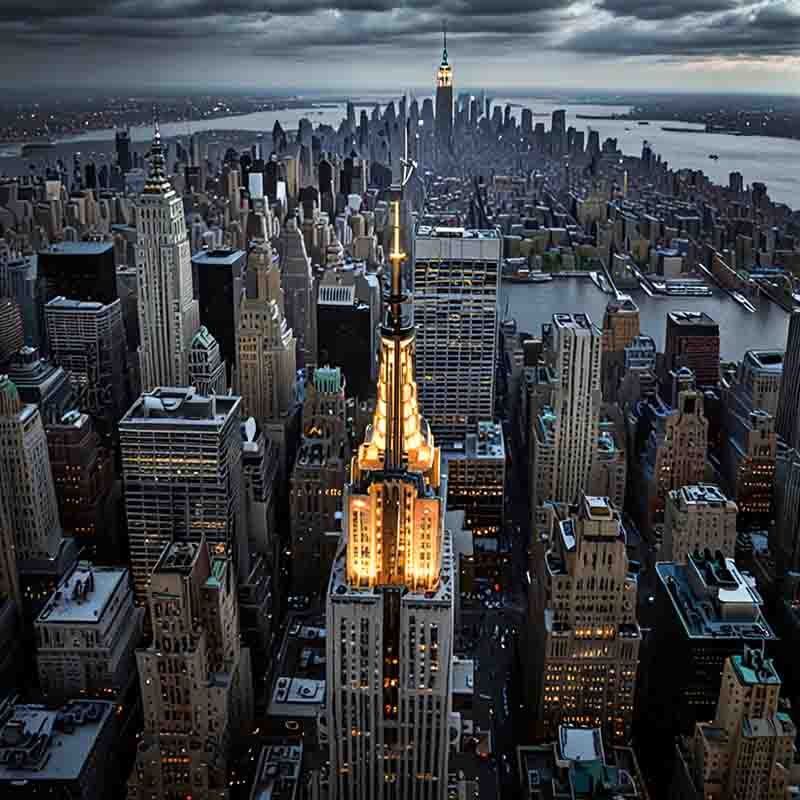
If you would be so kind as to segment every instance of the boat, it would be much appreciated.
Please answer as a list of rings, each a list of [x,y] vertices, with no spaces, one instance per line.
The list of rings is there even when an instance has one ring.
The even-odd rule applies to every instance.
[[[706,284],[699,281],[693,282],[678,280],[667,280],[663,286],[657,287],[665,294],[669,296],[694,297],[705,297],[713,295],[712,291]]]
[[[650,124],[649,121],[638,121],[637,124],[641,126],[648,125]]]
[[[717,160],[719,159],[719,155],[715,154],[710,154],[708,159]]]
[[[730,291],[730,296],[738,303],[748,311],[749,311],[753,314],[756,310],[755,306],[743,295],[736,291]]]

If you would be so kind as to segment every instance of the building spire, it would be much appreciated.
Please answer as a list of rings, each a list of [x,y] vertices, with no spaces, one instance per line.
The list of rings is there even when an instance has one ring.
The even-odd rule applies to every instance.
[[[149,172],[147,181],[145,187],[145,192],[156,192],[160,191],[168,186],[165,151],[161,136],[157,111],[154,106],[153,116],[154,134],[149,155]]]
[[[445,19],[443,22],[443,49],[442,64],[448,64],[447,41],[447,22]]]

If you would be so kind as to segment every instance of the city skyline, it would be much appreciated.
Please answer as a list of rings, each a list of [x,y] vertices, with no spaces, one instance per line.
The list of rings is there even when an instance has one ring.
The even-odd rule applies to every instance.
[[[522,4],[511,0],[499,6],[449,0],[392,7],[379,0],[359,0],[334,4],[314,3],[297,8],[281,0],[263,3],[250,0],[178,0],[167,4],[146,0],[86,0],[68,5],[47,0],[22,3],[15,0],[0,7],[0,30],[6,43],[0,63],[14,75],[14,88],[68,87],[78,81],[86,88],[143,89],[169,85],[186,88],[264,88],[265,81],[281,88],[377,89],[428,85],[442,20],[449,22],[451,55],[458,61],[460,85],[520,87],[556,83],[560,88],[671,89],[677,85],[689,90],[794,92],[800,72],[800,5],[794,0],[703,0],[693,3],[637,2],[633,0],[539,0]],[[297,68],[322,58],[331,66],[324,74]],[[365,75],[364,58],[371,58],[373,67]]]

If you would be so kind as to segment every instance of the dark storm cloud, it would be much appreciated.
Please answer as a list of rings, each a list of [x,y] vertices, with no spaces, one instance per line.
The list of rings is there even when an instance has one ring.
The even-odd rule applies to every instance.
[[[717,14],[682,17],[677,16],[667,24],[657,25],[650,20],[624,25],[616,20],[583,31],[567,38],[562,47],[573,52],[598,55],[650,56],[737,57],[743,56],[758,57],[786,55],[800,52],[800,9],[790,0],[767,0],[766,2],[740,3],[732,10]]]
[[[657,21],[677,19],[691,14],[712,13],[730,10],[738,5],[737,0],[644,0],[600,0],[597,7],[607,11],[617,17],[632,17],[643,20],[652,20]]]

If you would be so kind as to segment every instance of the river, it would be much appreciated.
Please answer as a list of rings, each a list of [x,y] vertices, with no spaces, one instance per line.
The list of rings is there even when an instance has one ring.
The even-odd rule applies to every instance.
[[[760,348],[785,349],[788,327],[788,313],[762,296],[756,302],[757,312],[749,313],[722,291],[715,287],[713,296],[698,298],[650,297],[639,289],[628,292],[640,308],[640,325],[642,333],[650,335],[655,339],[658,349],[663,352],[666,332],[666,314],[671,310],[704,311],[719,323],[721,357],[726,360],[740,360],[746,350]],[[604,312],[610,297],[601,292],[589,278],[556,278],[549,283],[535,284],[504,284],[501,290],[501,313],[508,298],[508,316],[516,319],[519,330],[535,335],[540,335],[542,323],[550,322],[555,312],[587,312],[598,327],[602,327]]]
[[[559,107],[566,110],[567,124],[582,130],[597,129],[602,139],[615,136],[623,152],[629,155],[639,155],[645,139],[674,168],[701,169],[717,183],[727,185],[730,171],[741,171],[746,184],[758,181],[766,182],[771,199],[800,209],[800,171],[795,167],[800,159],[800,141],[766,137],[741,137],[718,134],[668,132],[660,129],[669,123],[651,121],[647,126],[624,120],[578,120],[577,115],[606,115],[626,113],[631,107],[620,105],[561,103],[555,98],[530,97],[495,98],[494,104],[512,103],[517,118],[521,107],[530,107],[536,116],[535,121],[543,121],[549,130],[551,112]],[[163,137],[186,136],[189,131],[213,130],[223,132],[219,139],[224,142],[224,131],[241,130],[269,135],[277,120],[287,130],[296,129],[301,118],[307,117],[315,124],[326,123],[337,126],[345,114],[345,105],[332,103],[323,107],[269,111],[199,121],[161,124]],[[51,159],[62,158],[68,163],[74,151],[80,148],[86,161],[90,157],[101,161],[112,155],[114,130],[92,131],[62,140],[46,157]],[[28,173],[33,159],[19,157],[17,149],[0,145],[0,174],[20,175]],[[137,126],[130,131],[134,142],[146,144],[153,133],[149,126]],[[370,107],[376,102],[385,102],[385,98],[374,96],[360,97],[357,105]],[[672,126],[700,128],[702,126],[672,122]],[[719,156],[718,160],[708,159],[711,153]]]

